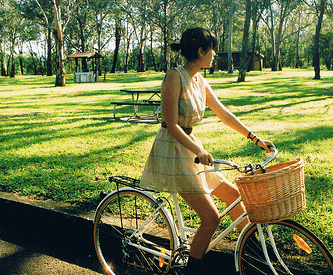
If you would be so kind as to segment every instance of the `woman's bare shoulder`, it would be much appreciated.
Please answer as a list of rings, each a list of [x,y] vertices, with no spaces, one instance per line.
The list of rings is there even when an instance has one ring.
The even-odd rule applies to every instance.
[[[170,69],[166,72],[165,79],[169,78],[170,80],[170,78],[174,80],[175,79],[180,79],[180,75],[178,71],[174,68],[175,69]]]
[[[174,86],[179,86],[181,83],[181,78],[179,72],[175,69],[169,69],[166,74],[163,82],[163,86],[169,86],[167,87]]]

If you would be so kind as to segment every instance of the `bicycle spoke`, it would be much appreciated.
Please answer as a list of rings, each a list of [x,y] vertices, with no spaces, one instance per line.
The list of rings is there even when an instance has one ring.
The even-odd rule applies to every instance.
[[[174,247],[174,239],[170,223],[163,209],[165,202],[159,203],[137,190],[127,190],[123,192],[116,192],[100,205],[94,222],[94,241],[97,254],[101,263],[106,271],[108,268],[108,263],[113,261],[110,257],[112,257],[111,248],[114,244],[110,237],[118,239],[123,255],[123,262],[134,267],[138,267],[156,274],[161,274],[166,272],[170,269],[172,256],[172,252]]]
[[[274,268],[278,274],[309,275],[333,275],[333,262],[332,257],[318,238],[309,231],[295,222],[287,221],[282,221],[270,225],[263,233],[268,252],[268,256]],[[242,241],[239,253],[240,253],[239,266],[241,275],[246,274],[255,274],[259,272],[272,275],[273,271],[269,268],[262,249],[259,245],[259,236],[257,232],[257,226],[254,225],[249,228]],[[300,244],[294,240],[296,234],[304,241],[304,247],[300,249]],[[307,253],[311,250],[311,253]]]

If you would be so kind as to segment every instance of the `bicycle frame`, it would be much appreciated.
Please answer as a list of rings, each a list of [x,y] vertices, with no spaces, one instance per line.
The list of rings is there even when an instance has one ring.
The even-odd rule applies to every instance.
[[[154,219],[154,215],[161,209],[166,207],[167,201],[171,199],[174,201],[179,231],[177,228],[175,221],[172,217],[169,211],[164,211],[170,214],[169,219],[174,235],[180,237],[181,241],[180,243],[179,238],[175,238],[175,250],[179,247],[181,243],[186,243],[189,235],[194,235],[198,231],[194,228],[184,226],[184,223],[180,207],[178,198],[176,192],[168,197],[167,196],[166,200],[161,202],[155,210],[132,234],[133,235],[137,234],[141,235],[145,232],[145,228],[149,227],[150,222]],[[239,224],[246,219],[248,213],[244,212],[243,214],[232,223],[211,242],[206,252],[206,253],[211,250],[224,238]],[[160,257],[170,260],[171,258],[171,251],[164,254],[152,249],[149,249],[145,247],[129,242],[128,244],[134,247],[141,249],[154,255]],[[240,196],[238,199],[223,211],[220,215],[220,220],[231,211],[241,202]],[[156,200],[156,197],[150,193],[142,190],[143,193]],[[123,188],[126,189],[130,189],[127,187]],[[236,252],[235,255],[239,255]]]
[[[141,189],[139,191],[153,200],[156,201],[157,205],[154,212],[131,234],[133,236],[138,235],[144,242],[154,244],[144,238],[143,235],[151,223],[156,217],[156,215],[159,210],[163,211],[171,226],[172,234],[174,238],[175,251],[183,244],[188,244],[188,238],[196,233],[197,229],[185,226],[184,223],[182,213],[180,207],[177,193],[170,194],[165,200],[159,200],[156,196],[149,192]],[[224,230],[216,237],[211,241],[207,249],[206,253],[211,250],[236,227],[245,220],[247,216],[247,212],[245,211]],[[132,246],[150,253],[155,256],[169,260],[172,260],[174,251],[168,251],[162,252],[128,241],[128,244]],[[239,271],[238,265],[240,245],[243,238],[249,228],[252,224],[248,223],[239,235],[235,249],[235,253],[234,255],[236,271]],[[262,228],[258,223],[257,228],[259,235],[261,244],[267,262],[274,274],[278,274],[272,265],[268,255]],[[279,255],[275,245],[274,239],[270,229],[269,225],[265,225],[274,251],[281,264],[289,274],[291,274]],[[219,218],[221,219],[231,212],[236,206],[242,202],[241,196],[239,197],[221,213]],[[228,165],[237,169],[238,167],[236,164],[222,160],[218,160],[213,170],[203,171],[201,172],[209,172],[219,170],[219,165],[222,164]],[[178,225],[178,229],[175,220],[166,206],[171,198],[174,202],[175,209]],[[137,189],[134,187],[124,187],[112,192],[109,196],[115,192],[119,192],[121,190],[126,190]],[[261,165],[266,164],[274,158],[277,154],[277,150],[274,149],[274,154]]]
[[[184,223],[179,203],[178,196],[176,193],[172,194],[162,201],[158,201],[156,197],[150,193],[145,191],[140,191],[158,202],[158,206],[155,210],[131,235],[140,235],[143,241],[147,243],[152,243],[143,238],[143,234],[155,217],[157,212],[162,209],[168,214],[168,218],[174,235],[181,238],[174,238],[175,246],[175,251],[179,248],[181,244],[186,243],[190,235],[194,235],[197,230],[193,228],[185,226]],[[244,212],[223,231],[211,241],[207,249],[206,253],[210,251],[238,225],[246,219],[248,213]],[[165,251],[164,253],[133,243],[129,241],[128,244],[134,247],[145,251],[157,257],[166,259],[170,261],[172,258],[174,251]],[[266,244],[264,239],[262,225],[257,224],[260,240],[266,260],[272,271],[276,275],[278,274],[271,263],[268,254]],[[244,228],[239,236],[235,249],[234,256],[236,271],[239,271],[238,267],[240,243],[245,233],[252,224],[248,223]],[[264,225],[267,229],[274,253],[279,260],[282,266],[284,267],[288,274],[291,274],[279,255],[275,245],[274,238],[271,232],[269,225]],[[171,198],[174,202],[179,231],[177,228],[175,221],[170,213],[166,208],[166,204]],[[220,220],[228,214],[243,200],[239,197],[228,207],[220,214]],[[126,187],[123,189],[131,189]]]

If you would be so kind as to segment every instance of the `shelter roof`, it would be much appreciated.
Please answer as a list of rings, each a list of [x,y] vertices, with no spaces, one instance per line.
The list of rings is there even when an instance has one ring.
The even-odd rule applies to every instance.
[[[94,52],[85,52],[81,53],[77,53],[69,55],[68,58],[103,58],[103,56],[98,53]]]

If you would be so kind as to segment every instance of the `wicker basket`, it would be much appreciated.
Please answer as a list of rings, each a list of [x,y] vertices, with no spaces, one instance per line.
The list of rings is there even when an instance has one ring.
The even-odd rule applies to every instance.
[[[306,209],[305,189],[304,178],[304,161],[300,158],[298,158],[293,161],[285,162],[273,165],[265,168],[265,173],[260,169],[251,174],[241,176],[235,179],[250,220],[253,223],[271,223],[275,221],[287,219]]]

